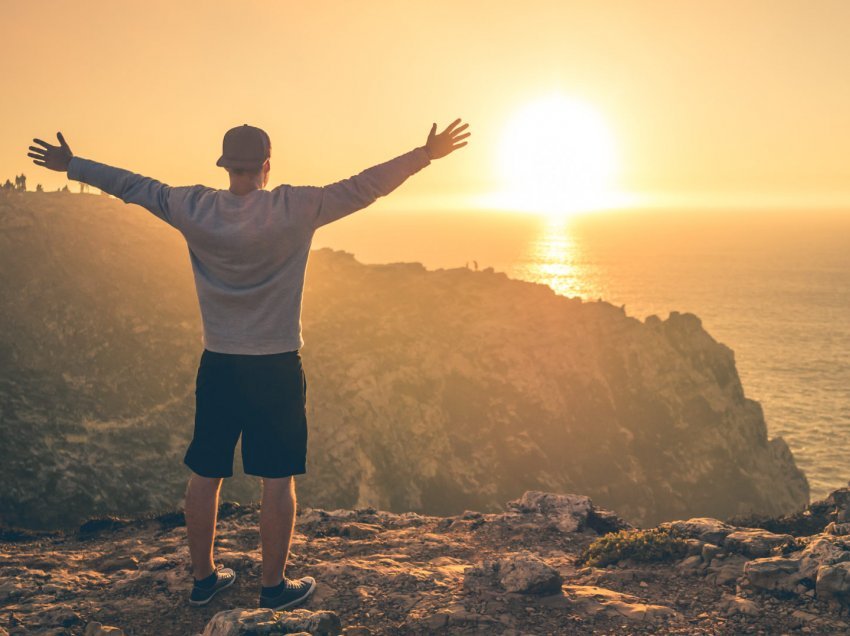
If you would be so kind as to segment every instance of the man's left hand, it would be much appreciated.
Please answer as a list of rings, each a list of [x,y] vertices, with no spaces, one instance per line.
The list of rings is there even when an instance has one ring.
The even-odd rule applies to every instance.
[[[472,134],[468,132],[461,134],[468,128],[468,124],[461,125],[461,119],[456,119],[442,132],[437,134],[437,124],[434,123],[430,132],[424,147],[430,159],[438,159],[444,157],[454,151],[467,145],[467,141],[462,141]]]

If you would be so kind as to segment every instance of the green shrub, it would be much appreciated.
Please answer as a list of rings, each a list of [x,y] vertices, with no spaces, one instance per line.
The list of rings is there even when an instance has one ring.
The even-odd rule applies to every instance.
[[[583,550],[578,559],[578,564],[601,567],[627,559],[648,562],[669,560],[684,557],[687,553],[687,544],[684,538],[669,529],[654,528],[646,530],[623,530],[605,535],[596,540]]]

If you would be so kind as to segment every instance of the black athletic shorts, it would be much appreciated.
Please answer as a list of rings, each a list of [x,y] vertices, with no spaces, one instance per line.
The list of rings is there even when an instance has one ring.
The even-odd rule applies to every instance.
[[[230,477],[233,473],[233,460],[235,447],[241,433],[244,473],[269,478],[276,478],[305,473],[307,441],[306,398],[306,380],[299,351],[260,355],[226,354],[203,349],[196,381],[196,405],[194,435],[183,461],[196,474],[206,477]]]

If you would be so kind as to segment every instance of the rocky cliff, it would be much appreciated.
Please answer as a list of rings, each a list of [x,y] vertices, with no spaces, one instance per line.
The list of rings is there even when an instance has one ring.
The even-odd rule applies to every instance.
[[[794,516],[727,523],[711,517],[674,521],[649,530],[630,529],[616,514],[600,508],[585,496],[528,492],[496,513],[472,512],[443,517],[365,509],[329,511],[303,508],[298,513],[288,576],[315,576],[318,589],[302,608],[284,613],[256,609],[261,564],[255,506],[222,505],[216,551],[218,561],[237,570],[237,583],[201,609],[187,605],[191,580],[182,514],[135,520],[99,519],[66,533],[3,533],[0,538],[0,636],[48,636],[239,636],[292,633],[331,636],[478,634],[517,636],[524,634],[592,635],[625,634],[737,636],[741,634],[847,634],[850,629],[850,490],[844,489]]]
[[[362,265],[350,254],[324,249],[310,254],[303,311],[310,433],[308,475],[298,481],[303,503],[324,508],[372,506],[390,510],[452,515],[467,509],[490,511],[527,490],[585,493],[638,525],[697,515],[780,514],[802,508],[808,502],[808,486],[783,439],[770,439],[760,405],[744,395],[731,350],[713,339],[694,316],[683,312],[640,322],[610,304],[557,296],[548,287],[509,279],[493,270],[428,270],[416,263]],[[180,461],[192,429],[194,376],[201,350],[200,324],[185,244],[178,233],[139,208],[103,196],[45,193],[0,197],[0,266],[4,272],[0,297],[0,435],[0,519],[7,524],[40,528],[72,525],[97,513],[135,514],[171,508],[180,500],[186,473]],[[225,496],[245,502],[257,494],[254,481],[239,476],[226,484]]]

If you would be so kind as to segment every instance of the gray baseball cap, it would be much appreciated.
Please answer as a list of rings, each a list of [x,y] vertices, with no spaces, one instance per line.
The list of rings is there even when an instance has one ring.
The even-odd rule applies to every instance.
[[[268,134],[261,129],[247,124],[228,130],[224,136],[222,147],[222,154],[216,163],[218,167],[252,169],[260,167],[266,159],[270,158],[271,152],[271,143]]]

